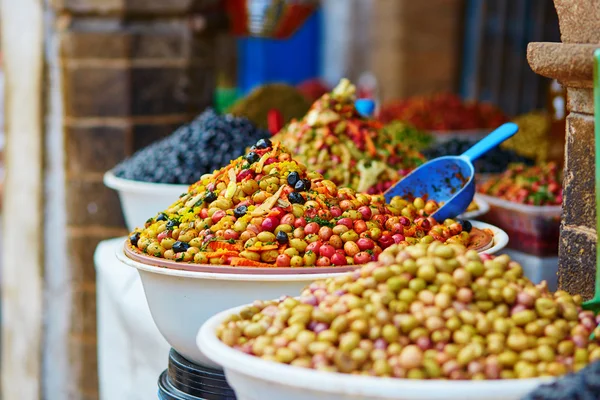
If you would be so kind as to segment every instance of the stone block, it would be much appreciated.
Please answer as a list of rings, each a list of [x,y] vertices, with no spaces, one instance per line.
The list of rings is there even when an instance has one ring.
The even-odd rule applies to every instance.
[[[77,336],[71,336],[69,339],[69,355],[70,363],[74,368],[75,376],[69,377],[73,382],[78,392],[77,399],[97,399],[98,385],[98,381],[97,366],[98,362],[97,349],[97,344],[94,338],[84,338]]]
[[[593,115],[594,113],[593,88],[567,88],[567,110],[579,113]]]
[[[133,150],[134,152],[143,148],[154,142],[159,140],[167,136],[175,131],[179,127],[188,121],[183,119],[182,122],[178,124],[177,123],[171,124],[135,125],[133,128]]]
[[[94,263],[94,253],[99,243],[104,240],[114,237],[114,231],[109,231],[105,233],[69,233],[67,237],[68,243],[67,255],[69,264],[71,267],[71,280],[76,287],[93,284],[96,279],[96,275]],[[123,235],[127,235],[127,230],[123,229]]]
[[[123,117],[130,114],[130,69],[123,67],[87,67],[63,68],[64,96],[65,112],[68,117]],[[155,82],[146,82],[146,86],[152,86]]]
[[[104,126],[82,127],[67,126],[65,129],[66,163],[67,171],[69,176],[76,176],[83,173],[103,173],[113,167],[127,156],[129,128],[121,126]]]
[[[129,71],[131,78],[131,85],[128,89],[131,99],[131,115],[135,116],[169,114],[180,114],[190,111],[189,103],[190,99],[190,78],[187,68],[181,67],[170,67],[168,68],[133,68]]]
[[[123,31],[96,32],[82,31],[71,31],[60,34],[60,49],[61,57],[67,59],[117,59],[126,58],[130,51],[130,34]]]
[[[147,15],[157,15],[161,16],[178,15],[183,15],[195,11],[201,11],[215,5],[216,0],[51,0],[52,7],[58,11],[67,12],[75,14],[94,15],[136,15],[140,16]]]
[[[600,43],[600,5],[597,0],[554,0],[558,16],[562,42],[567,43]]]
[[[567,136],[564,185],[564,205],[563,220],[566,225],[587,227],[591,229],[596,226],[595,199],[594,135],[594,122],[593,117],[584,114],[570,113],[567,119]]]
[[[67,223],[72,226],[100,226],[122,228],[125,224],[120,207],[120,203],[116,192],[104,186],[101,178],[95,179],[71,178],[67,180],[66,197]]]
[[[562,226],[559,250],[558,288],[566,291],[572,294],[580,294],[586,299],[593,297],[594,291],[596,260],[596,236],[594,231],[588,230],[584,230],[568,226]]]
[[[74,286],[72,294],[72,307],[70,333],[78,337],[86,337],[95,338],[97,328],[96,311],[96,289],[90,285],[95,285],[95,279],[92,283],[88,282],[85,286]],[[87,263],[89,268],[94,268],[93,261],[91,258]]]

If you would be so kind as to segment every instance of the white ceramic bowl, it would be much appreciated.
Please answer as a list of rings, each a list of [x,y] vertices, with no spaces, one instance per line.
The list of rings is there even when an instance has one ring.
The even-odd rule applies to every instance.
[[[227,380],[236,393],[237,400],[411,400],[473,400],[477,399],[494,400],[518,400],[541,384],[551,381],[542,379],[528,379],[505,381],[454,381],[389,379],[324,372],[285,365],[251,356],[226,346],[215,335],[216,329],[229,315],[238,313],[244,306],[222,312],[211,318],[202,326],[197,336],[197,345],[206,356],[221,365],[225,371]]]
[[[215,368],[220,367],[203,356],[196,346],[195,339],[199,328],[208,318],[223,310],[259,299],[279,298],[284,295],[298,295],[305,286],[315,280],[336,276],[347,272],[339,273],[268,275],[234,274],[184,271],[153,266],[128,259],[122,248],[118,248],[117,257],[122,263],[138,269],[146,297],[153,319],[159,330],[169,344],[185,358],[195,363]]]
[[[488,203],[479,195],[475,193],[474,200],[477,205],[478,205],[478,209],[473,211],[463,213],[457,218],[466,219],[475,219],[485,214],[489,211],[490,207]]]
[[[178,199],[181,194],[187,192],[188,185],[162,184],[135,181],[119,178],[114,175],[112,171],[107,171],[104,176],[104,184],[108,187],[118,192],[127,227],[131,231],[138,227],[143,227],[147,219],[166,209]]]
[[[138,269],[148,304],[155,323],[161,333],[173,348],[190,361],[203,365],[218,367],[199,352],[194,340],[198,329],[209,317],[223,310],[259,299],[277,298],[284,295],[298,295],[303,288],[313,281],[340,275],[349,272],[302,274],[251,274],[186,271],[154,266],[133,260],[126,256],[123,249],[119,248],[116,253],[117,258],[124,264]],[[502,249],[508,242],[508,237],[503,231],[491,225],[476,221],[471,221],[473,226],[480,229],[491,229],[494,233],[494,241],[492,247],[482,252],[492,254]]]

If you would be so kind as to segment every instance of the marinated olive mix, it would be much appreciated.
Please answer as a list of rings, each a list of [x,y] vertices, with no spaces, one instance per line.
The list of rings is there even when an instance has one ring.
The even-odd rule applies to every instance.
[[[218,328],[216,333],[222,342],[245,353],[269,360],[301,367],[333,372],[396,378],[470,380],[527,378],[561,375],[582,369],[589,363],[600,359],[600,343],[588,339],[596,324],[594,313],[580,309],[581,297],[562,292],[550,293],[545,283],[535,285],[524,276],[522,267],[505,255],[493,258],[458,245],[434,242],[410,246],[396,245],[385,250],[376,262],[368,264],[350,274],[311,283],[298,298],[286,297],[276,301],[257,301],[236,315],[231,315]]]
[[[416,150],[397,141],[391,131],[383,130],[383,126],[380,122],[360,116],[354,105],[356,87],[344,78],[331,93],[327,93],[314,103],[304,118],[298,122],[294,120],[273,138],[292,150],[299,160],[304,163],[311,169],[323,174],[325,178],[341,186],[348,186],[359,192],[365,192],[374,186],[379,182],[383,182],[383,186],[378,186],[374,193],[380,193],[425,161],[423,156]]]
[[[349,188],[340,188],[317,172],[308,172],[304,165],[292,159],[290,153],[277,142],[262,138],[244,155],[225,167],[201,178],[168,209],[147,221],[145,228],[136,230],[130,237],[131,248],[149,255],[176,261],[239,266],[290,267],[364,264],[377,258],[383,249],[397,243],[431,242],[435,240],[468,245],[470,240],[469,229],[458,221],[448,220],[439,225],[431,216],[438,208],[437,203],[419,198],[410,203],[398,197],[386,204],[383,197],[357,193]]]
[[[562,171],[558,168],[557,163],[544,163],[532,167],[528,167],[522,164],[512,165],[505,173],[482,184],[478,189],[482,193],[501,198],[506,200],[523,204],[539,206],[550,205],[561,205],[563,197],[562,180]]]

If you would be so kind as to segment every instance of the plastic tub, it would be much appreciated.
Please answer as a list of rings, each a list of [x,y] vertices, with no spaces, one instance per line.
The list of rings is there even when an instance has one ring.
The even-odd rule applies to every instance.
[[[482,219],[487,222],[505,230],[511,239],[509,248],[540,257],[550,257],[558,255],[559,232],[562,206],[538,206],[524,205],[485,195],[478,195],[489,204],[490,208],[488,212]]]
[[[189,185],[162,184],[128,180],[116,177],[111,170],[104,174],[104,184],[118,193],[127,228],[131,231],[138,227],[143,227],[148,218],[155,215],[159,212],[168,208],[182,193],[186,193]]]
[[[369,377],[319,371],[290,366],[269,361],[240,352],[225,345],[215,336],[215,331],[225,318],[240,311],[244,306],[222,312],[211,318],[203,325],[197,336],[197,345],[206,356],[222,365],[229,383],[236,393],[238,400],[282,399],[291,400],[437,400],[518,400],[541,384],[551,381],[551,379],[535,379],[480,381],[405,380],[401,379]]]
[[[296,295],[307,285],[315,280],[336,276],[347,272],[314,274],[235,274],[185,271],[154,266],[129,259],[121,248],[116,251],[117,258],[124,264],[138,269],[143,285],[146,298],[154,321],[162,335],[173,348],[186,359],[197,364],[215,368],[220,366],[205,357],[197,348],[195,338],[199,328],[209,317],[223,310],[263,298],[277,298],[283,295]]]

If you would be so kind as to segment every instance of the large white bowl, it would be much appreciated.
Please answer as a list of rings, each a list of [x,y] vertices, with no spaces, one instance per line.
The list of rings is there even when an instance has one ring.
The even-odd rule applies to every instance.
[[[188,185],[165,184],[151,183],[124,179],[116,177],[112,171],[107,171],[104,176],[104,184],[108,187],[117,191],[121,204],[127,227],[131,231],[138,227],[143,227],[147,219],[166,209],[176,201],[182,193],[186,193],[188,189]]]
[[[270,275],[236,274],[185,271],[153,266],[132,260],[126,256],[122,248],[117,250],[117,257],[122,263],[138,269],[148,304],[154,321],[161,333],[170,345],[185,358],[197,364],[218,368],[220,367],[205,357],[196,347],[195,338],[200,327],[208,318],[223,310],[259,299],[277,298],[284,295],[298,295],[305,286],[316,280],[337,276],[346,272],[335,273]]]
[[[519,400],[542,383],[552,381],[549,379],[536,379],[481,381],[406,380],[402,379],[368,377],[318,371],[286,365],[264,360],[233,349],[222,343],[215,334],[217,328],[229,315],[238,313],[244,306],[222,312],[211,318],[202,326],[197,336],[197,345],[205,355],[223,367],[228,382],[235,391],[238,400],[419,400],[472,400],[476,399],[495,400]]]
[[[196,346],[195,339],[198,329],[209,317],[223,310],[259,299],[277,298],[284,295],[297,296],[303,288],[314,280],[329,278],[350,272],[302,274],[249,274],[188,271],[154,266],[133,260],[127,256],[121,247],[116,253],[117,258],[126,265],[136,268],[140,274],[146,297],[153,319],[159,330],[172,347],[187,359],[198,364],[214,367],[219,367],[201,354]],[[494,233],[494,246],[480,253],[493,254],[505,247],[508,242],[508,236],[501,230],[491,225],[476,221],[471,221],[473,226],[480,229],[491,229]]]

